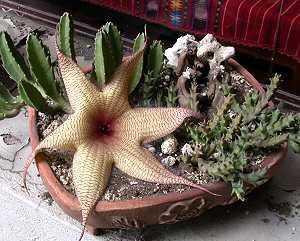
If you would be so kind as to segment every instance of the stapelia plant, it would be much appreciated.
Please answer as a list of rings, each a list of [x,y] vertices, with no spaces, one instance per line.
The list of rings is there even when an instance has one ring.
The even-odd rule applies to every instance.
[[[0,118],[14,116],[24,104],[34,107],[38,111],[51,114],[55,112],[67,112],[71,114],[66,122],[43,140],[33,152],[31,157],[26,163],[24,175],[24,184],[26,188],[26,176],[28,168],[35,157],[42,154],[45,149],[58,149],[75,151],[72,169],[76,194],[79,200],[82,212],[83,236],[88,217],[98,198],[105,190],[113,165],[131,176],[145,181],[169,184],[183,184],[200,189],[213,195],[217,195],[200,186],[173,174],[164,168],[142,145],[164,136],[175,130],[186,118],[194,115],[193,111],[182,108],[131,108],[128,101],[128,95],[135,90],[143,75],[150,80],[157,80],[161,70],[163,57],[161,43],[156,41],[150,47],[145,69],[143,55],[145,47],[145,34],[138,35],[134,42],[133,55],[123,59],[123,46],[120,34],[116,27],[111,23],[104,25],[96,35],[95,44],[95,57],[91,75],[92,81],[88,80],[75,61],[72,20],[67,13],[62,16],[58,25],[57,44],[57,50],[58,64],[68,99],[64,98],[64,92],[56,78],[54,69],[56,65],[51,63],[49,50],[42,42],[36,34],[32,33],[28,36],[26,44],[27,56],[27,62],[16,50],[9,35],[4,32],[0,33],[0,53],[3,65],[10,77],[17,82],[19,95],[15,97],[1,85],[0,96]],[[173,93],[170,98],[176,100]]]
[[[73,175],[76,193],[80,203],[82,212],[82,225],[86,225],[88,217],[98,198],[105,190],[113,165],[129,175],[139,179],[151,182],[188,185],[205,191],[211,194],[215,195],[204,188],[168,171],[154,158],[150,152],[143,148],[140,144],[149,142],[162,137],[173,131],[182,123],[185,118],[193,116],[193,111],[181,108],[131,108],[128,101],[129,87],[129,82],[136,67],[143,55],[144,46],[139,51],[124,60],[111,76],[109,83],[100,89],[90,82],[73,60],[57,50],[58,62],[71,106],[74,112],[65,122],[42,141],[36,148],[26,165],[24,179],[31,161],[46,149],[76,150],[73,161]]]
[[[234,96],[230,93],[227,94],[222,105],[208,122],[193,126],[187,126],[192,140],[192,145],[194,149],[194,154],[189,157],[185,156],[181,157],[186,161],[198,165],[206,165],[209,174],[215,177],[220,178],[226,182],[231,183],[232,187],[232,191],[239,199],[243,199],[246,192],[246,188],[244,184],[256,185],[260,185],[266,181],[266,170],[252,170],[250,164],[251,159],[261,151],[277,147],[284,142],[288,142],[292,149],[296,152],[300,152],[300,116],[293,114],[283,114],[278,109],[269,106],[269,102],[276,88],[279,81],[279,76],[275,75],[267,89],[266,94],[262,95],[255,91],[245,95],[245,99],[243,103],[238,103]]]

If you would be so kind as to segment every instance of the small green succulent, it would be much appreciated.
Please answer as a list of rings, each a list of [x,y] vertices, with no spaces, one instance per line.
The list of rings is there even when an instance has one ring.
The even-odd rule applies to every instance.
[[[196,166],[203,164],[207,166],[208,173],[213,177],[220,178],[226,182],[231,183],[233,192],[239,199],[243,199],[246,192],[245,183],[256,185],[263,183],[265,179],[266,170],[250,170],[249,165],[252,158],[258,153],[271,148],[274,149],[284,142],[288,142],[291,148],[296,152],[300,152],[300,116],[295,114],[284,114],[274,107],[267,106],[270,100],[279,83],[279,76],[275,75],[267,89],[266,93],[263,96],[256,91],[246,94],[244,98],[244,102],[240,103],[236,100],[234,95],[229,92],[226,96],[222,105],[208,122],[195,125],[188,125],[187,128],[191,141],[191,146],[202,145],[200,157],[196,152],[197,157],[192,156],[188,158],[184,156],[184,160]]]

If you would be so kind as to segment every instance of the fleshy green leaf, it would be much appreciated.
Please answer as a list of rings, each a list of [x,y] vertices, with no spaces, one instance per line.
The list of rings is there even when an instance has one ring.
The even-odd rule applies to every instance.
[[[263,141],[257,142],[257,146],[260,147],[265,148],[275,146],[282,143],[287,141],[288,139],[288,134],[286,134],[288,133],[284,134],[268,138],[268,139]]]
[[[112,46],[108,35],[104,30],[103,32],[103,47],[102,51],[104,59],[105,73],[105,82],[107,82],[114,72],[117,66],[116,59],[115,61],[115,57],[113,54]]]
[[[20,109],[23,105],[23,102],[21,98],[12,96],[5,86],[0,82],[0,120],[5,118],[12,117],[18,114]]]
[[[17,97],[16,97],[11,101],[6,101],[2,99],[0,99],[0,109],[4,109],[8,110],[20,107],[21,106],[23,102],[21,98]]]
[[[32,84],[26,81],[20,81],[18,84],[18,88],[22,99],[24,100],[26,104],[33,107],[39,111],[44,113],[48,113],[51,112],[51,109],[50,109],[46,100],[41,94],[37,88]]]
[[[252,93],[246,94],[245,99],[245,101],[242,107],[243,124],[245,125],[249,123],[255,119],[259,113],[261,113],[264,108],[266,108],[275,91],[278,87],[278,83],[280,82],[280,75],[276,74],[275,75],[274,77],[270,79],[270,85],[267,86],[267,90],[265,94],[263,95],[259,95],[259,94],[256,90]]]
[[[98,86],[102,86],[105,84],[106,76],[105,61],[107,61],[105,58],[105,47],[106,49],[105,42],[106,44],[105,37],[105,32],[101,30],[97,32],[95,40],[95,45],[94,64],[94,70],[96,77],[98,85]]]
[[[66,56],[71,57],[75,62],[75,53],[73,36],[74,32],[73,27],[73,21],[71,15],[68,14],[70,13],[64,13],[62,17],[61,16],[60,21],[58,25],[59,39],[59,45],[60,51],[66,55]]]
[[[25,79],[29,81],[31,80],[30,73],[30,72],[26,65],[24,60],[21,56],[17,51],[9,35],[5,32],[1,32],[0,35],[0,53],[3,67],[4,67],[6,71],[9,75],[11,79],[15,80],[17,82],[22,81],[20,80]]]
[[[1,83],[3,82],[0,82],[0,100],[1,98],[4,102],[5,101],[9,102],[14,100],[14,98],[10,93],[6,87]]]
[[[264,184],[268,179],[267,173],[267,169],[265,167],[264,169],[260,169],[256,171],[254,171],[250,173],[245,174],[241,174],[241,178],[242,178],[244,182],[248,183],[256,187],[257,186]]]
[[[154,41],[150,47],[148,55],[148,63],[147,65],[148,71],[152,73],[153,77],[158,77],[160,73],[162,67],[163,61],[163,49],[160,41]]]
[[[95,41],[94,74],[95,74],[98,86],[103,86],[107,82],[121,62],[123,57],[123,45],[120,34],[117,28],[113,24],[109,22],[104,25],[98,32],[96,35]]]
[[[243,182],[233,182],[231,183],[232,187],[232,194],[234,195],[240,200],[244,201],[245,192],[243,184]]]
[[[129,91],[130,93],[134,91],[134,90],[138,84],[141,78],[143,67],[143,59],[142,57],[136,66],[136,67],[132,77],[129,83]],[[135,53],[143,47],[145,43],[145,37],[144,32],[143,34],[139,34],[134,41],[133,50],[134,54]]]
[[[115,67],[119,66],[122,61],[123,55],[123,43],[121,38],[120,33],[117,28],[113,23],[110,22],[106,24],[105,30],[108,36],[108,39],[111,46],[112,54],[113,57],[115,62],[114,65]]]
[[[27,39],[27,56],[30,67],[34,77],[45,93],[47,95],[54,100],[59,100],[59,95],[57,89],[56,90],[55,78],[53,70],[51,63],[49,49],[43,45],[40,39],[34,34],[30,34]]]

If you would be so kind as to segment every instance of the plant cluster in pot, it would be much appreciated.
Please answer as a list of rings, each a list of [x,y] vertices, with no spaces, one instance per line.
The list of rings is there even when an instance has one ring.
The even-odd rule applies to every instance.
[[[148,44],[145,34],[139,34],[134,42],[132,56],[123,57],[123,45],[119,31],[112,23],[105,24],[98,32],[95,39],[95,56],[93,66],[84,72],[76,63],[73,42],[72,18],[66,13],[59,20],[57,38],[57,64],[51,63],[48,49],[34,32],[29,35],[26,42],[27,62],[18,54],[8,34],[3,31],[0,35],[0,52],[2,63],[10,78],[16,81],[20,95],[14,97],[1,84],[0,99],[1,118],[15,116],[24,105],[28,106],[30,126],[30,135],[33,151],[25,166],[24,179],[26,188],[26,172],[34,158],[44,183],[53,198],[67,214],[81,221],[83,226],[81,238],[86,228],[94,231],[99,228],[138,228],[153,224],[171,223],[197,216],[206,210],[219,205],[225,205],[244,198],[246,194],[269,179],[285,155],[288,143],[295,152],[300,152],[300,140],[299,133],[300,119],[298,115],[281,113],[270,100],[279,82],[279,75],[272,78],[266,92],[249,72],[230,57],[234,54],[234,48],[221,46],[213,36],[209,34],[198,42],[194,36],[188,35],[179,38],[175,44],[164,52],[159,40]],[[59,178],[58,171],[67,160],[72,160],[71,176],[66,183]],[[137,190],[137,195],[132,195],[131,189]]]

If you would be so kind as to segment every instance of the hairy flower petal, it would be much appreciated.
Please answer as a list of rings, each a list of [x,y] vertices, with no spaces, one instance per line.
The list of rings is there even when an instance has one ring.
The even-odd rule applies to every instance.
[[[129,86],[129,82],[132,76],[137,64],[142,57],[145,49],[145,44],[144,47],[131,56],[126,57],[122,62],[115,72],[112,76],[110,81],[108,85],[104,87],[104,92],[108,93],[112,92],[116,96],[122,96],[127,98],[128,96]]]
[[[39,144],[35,150],[36,151],[43,149],[53,149],[72,150],[76,149],[79,145],[87,139],[89,134],[88,129],[89,129],[88,120],[85,115],[81,115],[76,113],[72,115],[61,125],[50,134]]]
[[[66,89],[70,104],[74,111],[79,110],[85,108],[89,104],[93,103],[93,99],[97,92],[97,88],[88,80],[86,78],[84,74],[78,65],[70,58],[64,55],[59,51],[57,51],[57,57],[60,70],[64,83]]]
[[[218,195],[211,192],[205,188],[190,181],[174,174],[166,169],[152,154],[151,152],[142,147],[139,147],[128,145],[128,143],[119,143],[119,146],[115,147],[113,154],[115,166],[122,171],[131,176],[138,179],[145,181],[164,184],[181,184],[197,188],[213,195]]]
[[[82,224],[84,228],[85,226],[89,215],[100,195],[104,193],[109,179],[113,163],[112,157],[105,146],[101,144],[97,143],[84,143],[78,147],[73,160],[73,167],[72,167],[74,183],[76,194],[79,200],[82,210]]]
[[[178,128],[183,122],[185,118],[193,116],[194,112],[190,110],[182,108],[135,108],[128,111],[121,116],[118,120],[117,128],[121,130],[120,134],[122,138],[130,139],[134,140],[138,142],[147,143],[165,136],[169,134]]]

